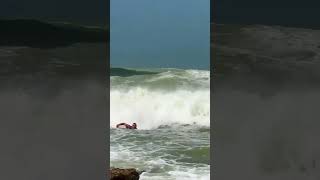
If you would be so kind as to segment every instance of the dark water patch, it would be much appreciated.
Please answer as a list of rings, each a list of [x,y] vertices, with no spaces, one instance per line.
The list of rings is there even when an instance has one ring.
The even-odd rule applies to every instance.
[[[108,30],[101,28],[94,28],[86,27],[74,24],[66,23],[54,23],[46,22],[30,19],[14,19],[10,20],[4,19],[0,20],[0,33],[1,37],[0,42],[0,46],[26,46],[40,48],[54,48],[63,46],[67,46],[71,45],[75,43],[84,43],[109,42]]]
[[[0,80],[5,81],[9,79],[16,79],[13,81],[27,81],[42,80],[56,78],[72,78],[85,79],[90,76],[95,76],[95,78],[107,78],[107,74],[106,70],[107,66],[107,57],[108,53],[107,48],[107,44],[103,43],[79,43],[81,44],[76,44],[66,47],[62,47],[51,49],[45,49],[25,47],[0,47]]]
[[[208,147],[186,147],[185,149],[181,149],[171,150],[166,151],[167,153],[176,157],[180,157],[176,160],[179,162],[189,163],[208,164],[209,166],[210,162],[210,158],[209,156],[210,152],[210,148]]]
[[[116,76],[125,77],[137,75],[147,75],[158,74],[158,72],[143,71],[133,70],[122,68],[111,68],[110,71],[110,75],[112,76]]]
[[[320,74],[318,70],[320,66],[318,46],[320,38],[320,30],[316,30],[299,28],[292,28],[276,26],[250,25],[236,25],[228,24],[224,25],[212,24],[211,51],[214,62],[214,71],[218,77],[217,81],[221,78],[226,78],[221,81],[228,82],[229,77],[233,78],[237,77],[254,78],[258,81],[263,81],[273,86],[275,85],[279,87],[283,84],[288,84],[299,83],[303,85],[307,85],[311,83],[316,84],[320,79]]]

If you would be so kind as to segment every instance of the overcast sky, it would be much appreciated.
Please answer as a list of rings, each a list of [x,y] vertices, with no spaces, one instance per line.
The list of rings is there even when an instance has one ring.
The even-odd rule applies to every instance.
[[[210,34],[210,0],[115,0],[111,0],[110,36],[111,38],[110,44],[111,50],[111,65],[119,67],[156,68],[163,67],[197,69],[208,69],[210,64],[210,44],[209,40]]]

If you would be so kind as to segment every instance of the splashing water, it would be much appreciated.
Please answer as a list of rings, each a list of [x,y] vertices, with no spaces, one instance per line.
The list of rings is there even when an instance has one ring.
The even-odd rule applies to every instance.
[[[121,73],[116,76],[111,76],[110,107],[110,126],[111,130],[110,143],[111,145],[110,150],[111,166],[116,167],[131,167],[147,171],[141,175],[141,179],[210,179],[210,173],[209,157],[210,147],[210,76],[209,71],[170,69],[144,70],[155,72],[129,76],[121,76]],[[121,122],[125,122],[130,124],[135,122],[138,126],[138,130],[132,130],[114,129],[115,125]]]

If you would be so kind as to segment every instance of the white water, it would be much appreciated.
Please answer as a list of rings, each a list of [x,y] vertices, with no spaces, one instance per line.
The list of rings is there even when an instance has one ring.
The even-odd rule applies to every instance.
[[[110,128],[115,127],[115,125],[121,122],[132,123],[134,122],[138,124],[138,129],[151,129],[159,127],[161,125],[184,124],[195,124],[203,126],[210,126],[210,90],[198,90],[196,91],[180,90],[166,92],[162,91],[151,91],[146,88],[139,88],[130,89],[129,91],[111,90],[110,108]]]
[[[111,76],[110,107],[110,128],[114,128],[118,123],[123,122],[131,124],[135,122],[138,126],[139,131],[128,131],[120,129],[111,129],[110,139],[111,143],[110,150],[110,159],[111,166],[127,168],[135,168],[147,171],[141,175],[141,179],[146,180],[208,180],[210,177],[210,166],[207,162],[209,157],[209,133],[208,128],[210,125],[210,71],[171,69],[154,70],[158,74],[149,74],[130,76],[126,77],[116,76]],[[196,124],[196,126],[180,126],[186,124]],[[158,129],[159,125],[164,127]]]
[[[195,124],[201,126],[210,126],[210,75],[209,71],[197,70],[190,70],[168,69],[158,74],[150,75],[142,75],[126,77],[112,77],[111,80],[110,103],[110,128],[114,128],[119,123],[124,122],[132,124],[133,122],[137,123],[139,129],[153,129],[163,125],[182,124]]]

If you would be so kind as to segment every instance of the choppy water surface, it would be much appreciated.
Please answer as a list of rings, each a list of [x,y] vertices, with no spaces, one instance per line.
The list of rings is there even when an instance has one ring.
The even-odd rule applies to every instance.
[[[209,155],[210,151],[210,108],[209,71],[169,69],[153,70],[154,74],[147,73],[143,75],[120,76],[124,73],[122,72],[111,77],[111,93],[110,108],[111,117],[110,126],[111,130],[110,141],[110,155],[112,167],[131,167],[146,171],[142,174],[141,179],[209,179],[210,175]],[[139,130],[134,130],[114,129],[115,125],[120,122],[137,123]]]

